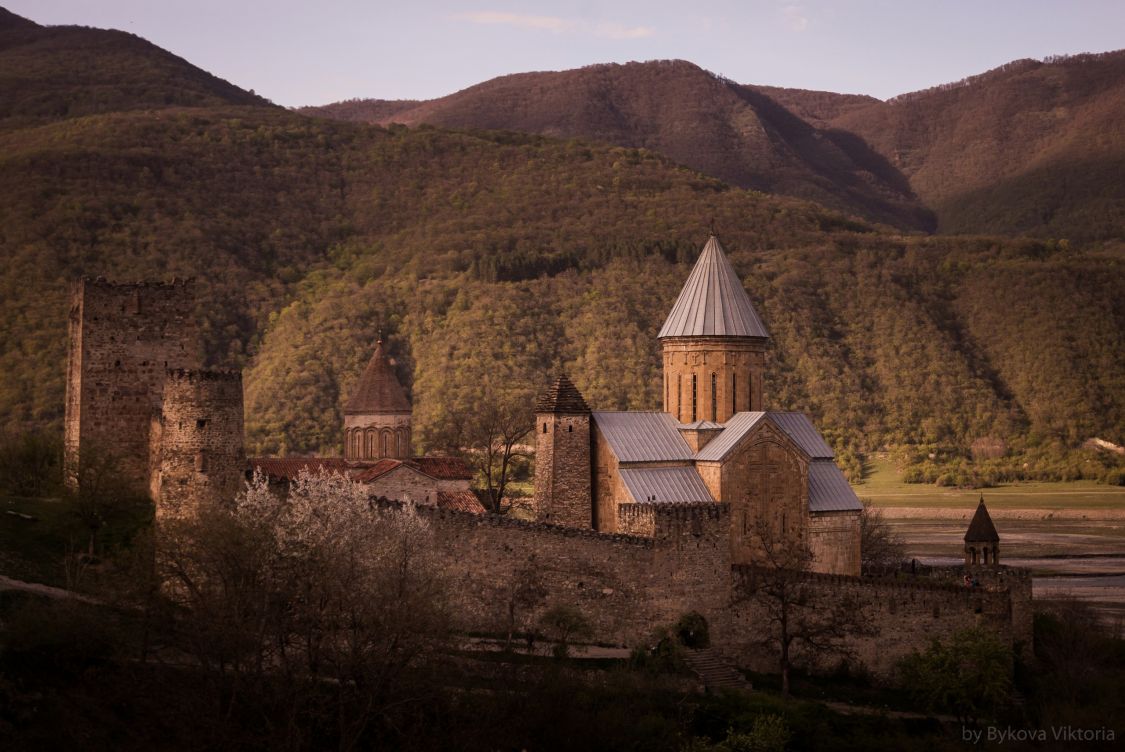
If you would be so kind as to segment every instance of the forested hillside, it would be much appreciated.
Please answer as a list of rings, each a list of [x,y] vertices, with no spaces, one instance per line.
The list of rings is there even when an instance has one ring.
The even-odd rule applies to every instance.
[[[1089,436],[1125,440],[1125,258],[1120,249],[1036,240],[902,236],[802,201],[739,189],[681,168],[653,152],[536,136],[334,122],[264,106],[159,106],[121,95],[122,111],[38,119],[0,132],[0,428],[60,427],[63,408],[67,289],[83,273],[121,280],[196,275],[208,363],[246,368],[247,426],[251,451],[332,452],[340,448],[340,407],[382,329],[415,400],[417,449],[425,449],[457,391],[500,384],[503,398],[523,404],[561,368],[568,371],[593,405],[603,408],[657,407],[661,387],[656,332],[713,222],[774,338],[766,390],[771,406],[810,411],[855,473],[861,453],[887,445],[908,445],[955,463],[981,435],[1007,439],[1029,466],[1096,476],[1103,471],[1068,453]],[[52,66],[5,68],[4,76],[28,81]],[[83,87],[59,87],[60,102],[83,101]]]

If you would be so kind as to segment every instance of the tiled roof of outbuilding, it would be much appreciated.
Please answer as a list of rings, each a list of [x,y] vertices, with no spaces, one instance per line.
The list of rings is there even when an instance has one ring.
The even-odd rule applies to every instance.
[[[565,374],[561,374],[550,388],[540,396],[535,405],[535,413],[572,414],[586,414],[590,412],[590,408],[577,388]]]
[[[354,387],[345,407],[345,414],[411,413],[411,405],[402,386],[399,381],[385,352],[383,342],[379,340],[372,356],[359,380]]]
[[[472,480],[473,473],[464,460],[454,457],[434,457],[424,456],[402,460],[386,458],[377,461],[373,464],[355,469],[351,477],[358,482],[371,482],[402,465],[438,480]]]
[[[337,472],[347,474],[348,466],[344,458],[288,457],[261,457],[248,459],[249,470],[253,471],[257,470],[262,472],[270,478],[276,480],[295,480],[303,470],[315,475],[318,471]]]
[[[678,298],[659,333],[658,338],[701,336],[750,337],[767,338],[768,333],[753,307],[740,279],[727,258],[717,238],[713,234],[705,245]]]
[[[475,493],[470,490],[448,492],[444,491],[437,491],[437,506],[440,508],[477,514],[485,514],[486,510]]]

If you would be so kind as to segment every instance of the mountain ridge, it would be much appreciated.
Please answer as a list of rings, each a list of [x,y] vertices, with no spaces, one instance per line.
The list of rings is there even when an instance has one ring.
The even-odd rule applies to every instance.
[[[1102,165],[1125,166],[1125,138],[1116,124],[1125,121],[1125,50],[1012,62],[956,82],[907,93],[884,101],[868,96],[735,83],[684,61],[601,64],[565,71],[509,74],[424,102],[368,100],[300,109],[306,114],[363,121],[522,131],[650,148],[678,162],[742,187],[800,197],[902,229],[942,232],[1024,234],[1095,241],[1125,235],[1125,188],[1102,168],[1088,178],[1066,166],[1095,150]],[[654,69],[693,72],[693,87],[665,80],[654,92]],[[1039,174],[1064,176],[1068,192],[1082,197],[1071,202]],[[663,99],[661,107],[636,108],[636,99]],[[588,82],[597,77],[615,79],[597,88]]]

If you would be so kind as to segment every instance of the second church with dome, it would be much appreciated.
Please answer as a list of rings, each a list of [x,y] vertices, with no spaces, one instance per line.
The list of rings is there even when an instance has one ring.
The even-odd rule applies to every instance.
[[[593,529],[602,532],[649,533],[644,527],[654,505],[708,502],[729,504],[731,514],[731,551],[733,563],[753,563],[762,556],[763,544],[798,544],[810,548],[813,571],[853,575],[860,574],[860,502],[835,463],[833,452],[804,413],[767,410],[763,378],[769,335],[716,237],[710,237],[658,336],[663,355],[663,411],[592,411],[570,379],[562,375],[536,405],[536,447],[535,510],[540,521]]]

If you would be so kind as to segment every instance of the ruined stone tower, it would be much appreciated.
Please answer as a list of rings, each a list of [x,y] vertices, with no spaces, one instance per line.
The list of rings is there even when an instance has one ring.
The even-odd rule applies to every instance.
[[[345,441],[345,459],[349,461],[372,461],[384,458],[405,459],[412,455],[411,440],[412,406],[393,370],[393,365],[386,355],[383,342],[379,339],[369,362],[345,407],[344,437]]]
[[[736,412],[764,410],[762,380],[765,364],[765,350],[769,335],[753,308],[739,278],[725,255],[717,237],[711,235],[658,336],[662,344],[664,372],[664,411],[670,413],[682,424],[703,421],[725,423]]]
[[[981,565],[995,567],[999,565],[999,536],[981,494],[977,509],[971,521],[964,538],[965,544],[965,566],[971,566]]]
[[[561,375],[547,392],[542,395],[535,406],[536,462],[534,493],[536,516],[539,521],[584,528],[592,528],[591,457],[591,412],[582,395],[566,375]]]
[[[82,459],[93,454],[113,456],[123,480],[140,495],[148,490],[149,433],[152,414],[160,407],[166,370],[201,367],[201,347],[194,315],[194,282],[177,280],[169,284],[156,283],[116,284],[87,277],[73,287],[70,310],[67,383],[65,409],[65,478],[72,489],[79,483]]]
[[[243,446],[243,393],[241,372],[235,371],[174,370],[168,372],[164,383],[162,410],[152,417],[150,461],[150,494],[156,505],[157,520],[195,515],[201,507],[210,504],[230,504],[241,489],[247,464]]]

